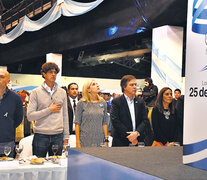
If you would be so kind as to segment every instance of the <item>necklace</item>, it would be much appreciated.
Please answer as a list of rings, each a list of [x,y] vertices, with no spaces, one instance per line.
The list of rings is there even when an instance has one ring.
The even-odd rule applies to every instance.
[[[166,119],[169,119],[170,113],[169,109],[168,111],[164,111],[163,113]]]

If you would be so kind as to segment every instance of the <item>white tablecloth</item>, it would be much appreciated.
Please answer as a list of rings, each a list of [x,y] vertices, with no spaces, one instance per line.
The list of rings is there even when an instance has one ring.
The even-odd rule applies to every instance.
[[[67,180],[67,159],[63,159],[62,161],[63,161],[62,165],[56,164],[51,163],[53,162],[45,162],[44,164],[40,165],[35,165],[29,164],[19,165],[17,161],[16,160],[8,162],[8,161],[3,162],[2,160],[0,163],[0,180]]]

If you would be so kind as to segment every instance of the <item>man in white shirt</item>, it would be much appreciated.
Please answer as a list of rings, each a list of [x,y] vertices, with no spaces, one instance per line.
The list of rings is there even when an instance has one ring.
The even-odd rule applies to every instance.
[[[121,80],[121,84],[122,92],[124,93],[121,97],[115,98],[112,102],[111,113],[110,118],[111,116],[112,127],[113,125],[112,131],[113,139],[112,146],[123,146],[136,145],[138,144],[138,140],[143,141],[144,135],[145,130],[149,122],[147,116],[146,109],[144,103],[144,101],[136,97],[136,85],[137,85],[135,76],[130,75],[125,75]]]
[[[70,134],[75,134],[75,125],[74,121],[75,117],[75,110],[79,99],[78,98],[78,86],[77,84],[73,82],[68,85],[68,91],[67,89],[68,95],[68,108],[69,124]]]

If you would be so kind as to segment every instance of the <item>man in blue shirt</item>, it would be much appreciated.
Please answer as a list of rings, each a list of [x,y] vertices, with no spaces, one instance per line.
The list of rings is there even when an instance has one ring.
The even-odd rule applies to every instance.
[[[10,77],[9,72],[3,69],[0,69],[0,125],[0,156],[5,156],[4,153],[4,148],[7,146],[11,147],[11,152],[9,155],[10,157],[14,157],[15,153],[14,154],[15,144],[16,127],[17,127],[21,124],[23,116],[23,104],[21,99],[19,95],[12,91],[8,89],[7,85],[10,81]]]

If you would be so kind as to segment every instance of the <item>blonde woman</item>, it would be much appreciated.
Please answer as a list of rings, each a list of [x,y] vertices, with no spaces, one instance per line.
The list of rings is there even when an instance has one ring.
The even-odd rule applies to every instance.
[[[105,101],[97,94],[101,91],[100,90],[99,86],[95,80],[88,80],[84,85],[82,91],[82,95],[83,95],[82,99],[78,102],[76,110],[75,121],[76,144],[76,147],[83,147],[96,146],[100,146],[104,141],[106,146],[108,146],[107,123],[107,105]]]

